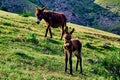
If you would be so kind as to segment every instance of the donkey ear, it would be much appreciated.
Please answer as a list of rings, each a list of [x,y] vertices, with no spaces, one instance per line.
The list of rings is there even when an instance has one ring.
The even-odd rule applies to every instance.
[[[41,10],[45,11],[44,10],[48,7],[46,6],[44,6]]]
[[[72,34],[73,33],[75,29],[73,28],[71,32],[69,33]]]
[[[36,10],[40,10],[38,6],[35,7]]]
[[[67,25],[64,31],[66,32],[64,33],[68,33],[68,28]]]

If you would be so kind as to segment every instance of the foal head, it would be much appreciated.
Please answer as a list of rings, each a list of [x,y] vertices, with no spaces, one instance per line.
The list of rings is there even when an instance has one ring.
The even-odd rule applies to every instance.
[[[72,37],[72,33],[74,32],[74,28],[73,27],[72,31],[68,32],[68,28],[67,26],[65,30],[64,33],[65,31],[64,38],[65,43],[69,43],[70,42]]]
[[[41,9],[36,6],[36,11],[35,16],[36,14],[37,19],[36,23],[39,24],[43,17],[43,12],[46,8],[46,6],[45,6],[42,8]]]
[[[64,38],[64,47],[65,45],[66,49],[69,49],[70,48],[72,44],[71,42],[72,36],[73,31],[74,33],[74,27],[71,32],[68,32],[68,28],[67,26],[65,30],[64,33],[65,31]]]

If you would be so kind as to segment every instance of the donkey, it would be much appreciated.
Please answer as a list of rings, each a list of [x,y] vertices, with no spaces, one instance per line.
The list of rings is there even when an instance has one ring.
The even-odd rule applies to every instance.
[[[81,57],[82,43],[77,39],[70,39],[72,38],[72,34],[74,31],[74,27],[71,32],[68,32],[68,27],[66,27],[64,37],[64,43],[63,47],[65,55],[65,73],[67,70],[67,66],[68,60],[69,58],[70,69],[70,73],[72,76],[72,52],[77,51],[77,54],[73,54],[77,57],[76,70],[77,72],[78,69],[78,65],[80,61],[80,73],[82,73],[82,55]]]
[[[51,39],[52,37],[51,27],[56,28],[61,27],[62,31],[61,36],[61,41],[64,33],[64,26],[66,26],[67,19],[66,18],[64,14],[62,13],[54,12],[50,10],[45,10],[46,8],[46,6],[42,7],[44,8],[40,8],[36,7],[36,14],[35,12],[37,19],[36,23],[37,23],[38,25],[43,18],[46,22],[47,25],[46,28],[47,26],[46,30],[45,37],[47,37],[48,29],[49,31]]]

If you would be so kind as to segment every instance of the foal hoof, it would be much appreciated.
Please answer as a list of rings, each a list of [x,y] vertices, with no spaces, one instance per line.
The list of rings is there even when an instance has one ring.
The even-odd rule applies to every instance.
[[[73,75],[71,72],[70,75]]]
[[[78,73],[81,74],[82,74],[82,72]]]

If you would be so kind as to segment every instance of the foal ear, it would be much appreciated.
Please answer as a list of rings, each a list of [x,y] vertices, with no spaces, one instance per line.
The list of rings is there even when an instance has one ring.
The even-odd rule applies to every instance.
[[[47,7],[48,6],[45,6],[40,10],[44,11]]]
[[[72,34],[73,33],[75,29],[73,28],[71,32],[69,33]]]

